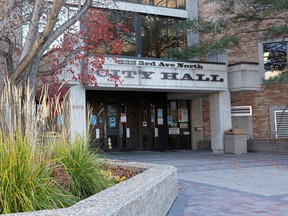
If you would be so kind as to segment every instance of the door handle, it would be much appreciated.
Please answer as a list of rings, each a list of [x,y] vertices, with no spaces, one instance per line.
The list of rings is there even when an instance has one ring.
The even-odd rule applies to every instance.
[[[106,121],[104,121],[104,126],[103,124],[104,128],[104,138],[108,137],[107,136],[107,132]]]
[[[120,133],[120,137],[124,136],[123,135],[123,126],[121,122],[119,127]]]

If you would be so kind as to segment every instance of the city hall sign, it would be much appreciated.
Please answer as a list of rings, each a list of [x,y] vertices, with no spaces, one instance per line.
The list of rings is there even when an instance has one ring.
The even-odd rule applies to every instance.
[[[98,87],[106,88],[113,88],[117,81],[118,87],[129,90],[141,89],[177,90],[209,90],[213,91],[220,90],[227,90],[228,88],[227,76],[228,76],[226,64],[185,61],[175,61],[139,58],[139,59],[118,58],[118,59],[107,58],[101,69],[94,68],[92,64],[90,66],[97,81]]]
[[[177,80],[192,81],[196,81],[217,82],[222,82],[225,80],[224,79],[215,74],[211,74],[207,76],[208,75],[198,73],[194,74],[193,73],[193,72],[189,73],[185,73],[181,75],[179,73],[171,72],[160,72],[161,76],[160,80]],[[154,76],[155,72],[149,71],[140,71],[126,70],[102,69],[98,69],[96,73],[98,77],[107,77],[111,75],[119,78],[120,79],[134,79],[138,77],[141,79],[153,79],[153,74]]]
[[[156,61],[123,59],[119,59],[108,62],[108,64],[105,62],[103,69],[96,70],[96,75],[98,78],[102,77],[106,77],[113,76],[123,80],[131,79],[154,80],[154,79],[161,80],[173,80],[188,81],[211,82],[224,82],[224,77],[221,77],[221,75],[216,73],[206,73],[202,64],[187,62]]]

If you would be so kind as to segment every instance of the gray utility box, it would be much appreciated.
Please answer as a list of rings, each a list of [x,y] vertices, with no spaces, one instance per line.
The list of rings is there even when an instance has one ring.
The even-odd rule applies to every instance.
[[[226,131],[225,132],[224,138],[225,150],[224,148],[225,153],[238,154],[243,154],[247,153],[247,132],[241,129],[230,129]]]

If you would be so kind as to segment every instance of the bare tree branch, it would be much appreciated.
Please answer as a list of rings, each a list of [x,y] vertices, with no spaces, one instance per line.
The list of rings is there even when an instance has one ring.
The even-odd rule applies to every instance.
[[[14,35],[16,30],[17,29],[21,26],[23,18],[21,11],[21,7],[22,1],[18,0],[0,0],[0,37]]]
[[[93,1],[94,0],[86,0],[82,7],[81,8],[75,15],[70,18],[54,31],[49,37],[45,44],[42,48],[40,52],[41,53],[43,54],[56,39],[68,29],[74,24],[84,15],[91,5]]]
[[[8,70],[8,74],[11,74],[12,73],[14,68],[13,67],[13,51],[14,45],[12,41],[8,37],[4,36],[1,39],[0,37],[0,41],[6,42],[8,45],[8,49],[6,53],[4,50],[0,50],[0,54],[5,57],[7,69]]]
[[[31,62],[39,53],[39,52],[47,40],[49,36],[53,30],[55,26],[56,21],[60,11],[65,1],[63,0],[55,0],[53,3],[52,8],[49,14],[48,18],[48,22],[43,32],[39,34],[36,40],[31,48],[27,54],[20,62],[17,66],[10,78],[11,81],[18,82],[17,80],[21,79],[21,76],[25,71]]]
[[[32,15],[27,36],[23,49],[22,54],[20,58],[20,61],[26,56],[29,50],[29,49],[33,44],[36,39],[38,34],[38,30],[40,17],[40,12],[43,6],[44,2],[44,0],[38,0],[37,2],[36,0],[33,8]]]
[[[56,39],[63,33],[79,20],[86,12],[91,5],[93,0],[86,0],[80,10],[71,18],[65,22],[53,32],[57,18],[61,9],[65,2],[64,0],[54,0],[53,3],[52,8],[49,14],[47,24],[43,32],[39,34],[33,45],[27,54],[17,66],[13,73],[10,77],[10,80],[17,82],[21,79],[21,75],[26,72],[25,71],[34,58],[40,59],[43,54]]]

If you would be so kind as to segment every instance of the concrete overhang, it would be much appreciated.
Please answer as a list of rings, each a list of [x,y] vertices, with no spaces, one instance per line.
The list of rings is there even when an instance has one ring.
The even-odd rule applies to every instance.
[[[244,91],[249,91],[254,90],[252,91],[260,90],[261,86],[261,78],[259,68],[259,64],[257,63],[245,62],[240,62],[238,63],[229,65],[228,68],[228,83],[229,89],[231,92]]]

